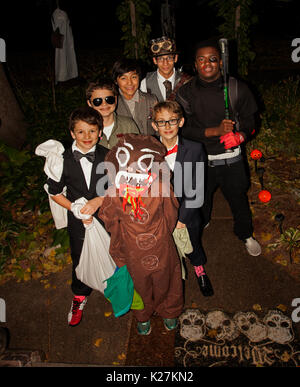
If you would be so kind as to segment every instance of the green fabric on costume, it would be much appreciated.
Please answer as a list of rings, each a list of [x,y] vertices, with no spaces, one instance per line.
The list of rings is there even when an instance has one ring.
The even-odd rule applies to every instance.
[[[120,268],[118,268],[112,276],[106,280],[107,286],[104,292],[104,296],[111,302],[113,310],[115,317],[118,317],[128,312],[130,308],[133,309],[143,309],[144,305],[141,296],[135,291],[133,282],[126,265],[125,265]]]
[[[144,309],[144,304],[142,298],[138,292],[134,289],[134,294],[132,303],[131,308],[131,309],[140,310]]]

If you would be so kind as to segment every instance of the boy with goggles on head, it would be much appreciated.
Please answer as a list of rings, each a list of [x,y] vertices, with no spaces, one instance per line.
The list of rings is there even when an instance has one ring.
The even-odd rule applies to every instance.
[[[115,111],[117,106],[118,96],[117,88],[114,82],[108,78],[102,78],[95,83],[90,83],[86,91],[87,104],[100,113],[103,119],[103,135],[101,139],[101,145],[109,149],[111,149],[118,141],[120,136],[126,133],[140,134],[139,130],[132,118],[119,115],[117,115]]]
[[[180,86],[190,79],[190,76],[175,69],[175,64],[178,59],[178,52],[176,49],[176,42],[172,39],[164,36],[150,41],[150,50],[154,64],[157,68],[157,70],[146,74],[146,77],[142,80],[140,88],[144,92],[149,92],[155,94],[160,102],[167,100],[174,100],[175,98],[176,92]]]

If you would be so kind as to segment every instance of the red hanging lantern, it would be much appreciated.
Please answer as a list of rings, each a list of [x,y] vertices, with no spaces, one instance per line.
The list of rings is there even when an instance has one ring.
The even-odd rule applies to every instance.
[[[271,193],[269,191],[265,190],[261,190],[258,195],[260,201],[266,203],[270,201],[271,199]]]
[[[254,149],[251,153],[250,155],[253,160],[257,160],[261,158],[262,156],[262,152],[259,150],[258,149]]]

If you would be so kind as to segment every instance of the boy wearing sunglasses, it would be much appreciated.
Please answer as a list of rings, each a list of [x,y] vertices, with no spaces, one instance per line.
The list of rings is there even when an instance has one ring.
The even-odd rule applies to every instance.
[[[187,140],[178,135],[178,131],[184,124],[183,112],[179,104],[175,101],[166,101],[157,103],[154,108],[152,125],[154,129],[160,136],[160,141],[164,144],[167,149],[167,153],[165,159],[173,173],[173,178],[174,192],[179,202],[179,206],[178,218],[176,229],[180,229],[187,228],[188,233],[193,249],[192,253],[187,255],[194,268],[198,283],[201,291],[204,296],[213,296],[213,289],[211,283],[205,271],[204,266],[206,262],[206,257],[200,241],[201,229],[201,224],[200,209],[203,203],[204,197],[204,164],[206,160],[206,156],[202,144]]]
[[[129,117],[118,115],[115,112],[117,104],[118,92],[115,84],[110,78],[102,78],[95,83],[90,83],[86,91],[87,104],[100,113],[103,119],[103,134],[101,138],[101,145],[109,149],[111,149],[118,141],[121,136],[126,133],[141,134],[133,119]]]

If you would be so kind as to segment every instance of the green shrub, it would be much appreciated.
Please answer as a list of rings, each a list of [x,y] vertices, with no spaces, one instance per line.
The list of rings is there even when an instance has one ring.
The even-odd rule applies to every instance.
[[[267,154],[278,154],[289,157],[296,157],[299,155],[300,131],[300,76],[295,77],[291,77],[271,86],[265,90],[261,87],[261,94],[265,106],[265,110],[260,117],[262,121],[260,130],[255,140],[251,141],[251,146],[258,147]]]

